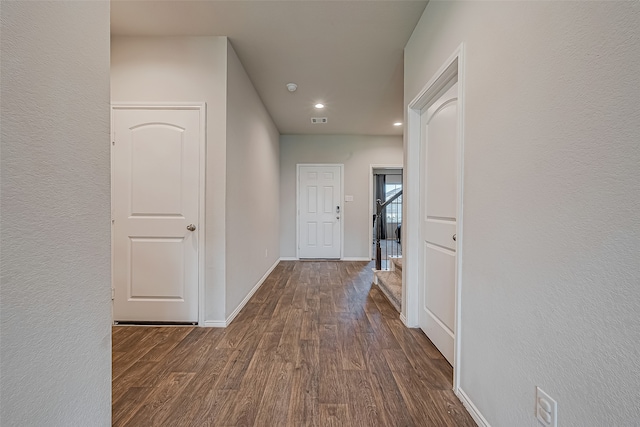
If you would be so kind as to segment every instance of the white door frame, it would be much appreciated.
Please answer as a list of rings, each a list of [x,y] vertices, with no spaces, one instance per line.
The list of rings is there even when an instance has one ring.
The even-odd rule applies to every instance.
[[[453,390],[457,393],[460,385],[461,325],[461,302],[463,241],[464,243],[463,226],[464,119],[464,45],[461,44],[409,104],[407,110],[407,133],[405,183],[405,207],[406,239],[407,249],[403,255],[405,266],[405,280],[403,304],[406,309],[405,319],[408,326],[417,327],[420,307],[420,270],[419,266],[420,242],[420,208],[421,204],[420,183],[421,124],[421,111],[440,94],[447,84],[457,77],[458,86],[457,131],[458,174],[457,197],[457,232],[454,332],[454,371]]]
[[[404,166],[396,164],[370,164],[369,175],[369,216],[367,220],[372,221],[373,216],[375,213],[373,207],[374,202],[373,197],[373,169],[402,169],[404,175]],[[373,259],[373,245],[369,243],[369,260]],[[371,241],[371,232],[372,226],[368,229],[370,230],[368,239]],[[403,189],[404,187],[404,178],[403,180]]]
[[[340,233],[340,254],[339,256],[341,260],[343,259],[344,249],[344,230],[345,214],[344,191],[344,164],[335,164],[325,163],[321,164],[309,163],[298,163],[296,166],[296,259],[300,259],[299,255],[300,243],[299,217],[300,211],[299,182],[300,184],[300,167],[324,167],[329,166],[334,167],[336,166],[340,168],[340,172],[341,178],[339,199],[341,204]]]
[[[199,156],[199,168],[198,227],[196,231],[198,235],[198,326],[204,326],[205,304],[204,292],[205,276],[205,221],[206,145],[206,102],[192,102],[188,103],[178,102],[168,102],[164,103],[152,102],[111,102],[111,142],[110,146],[111,168],[111,253],[111,281],[112,293],[114,289],[113,277],[115,277],[114,272],[114,220],[115,216],[114,207],[114,177],[113,173],[114,167],[114,152],[113,148],[115,143],[113,110],[118,109],[123,110],[132,109],[179,110],[199,110],[200,121]]]

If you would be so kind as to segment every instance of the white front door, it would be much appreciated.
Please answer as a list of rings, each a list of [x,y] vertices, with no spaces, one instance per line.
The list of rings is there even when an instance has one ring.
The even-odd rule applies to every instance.
[[[457,83],[421,112],[421,202],[421,268],[420,272],[421,288],[419,324],[425,333],[449,362],[453,365],[454,341],[456,264],[457,190],[457,157]]]
[[[201,137],[201,109],[194,109],[114,106],[112,110],[114,144],[112,148],[113,210],[113,268],[114,298],[113,313],[115,321],[198,322],[198,244],[200,177],[199,165]]]
[[[339,259],[341,255],[341,230],[342,208],[341,200],[342,174],[342,167],[338,165],[298,165],[298,172],[299,181],[298,186],[298,258],[328,258]]]

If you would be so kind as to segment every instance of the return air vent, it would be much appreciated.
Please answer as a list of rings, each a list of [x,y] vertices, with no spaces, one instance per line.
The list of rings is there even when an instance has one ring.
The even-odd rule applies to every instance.
[[[327,118],[325,117],[312,117],[311,120],[312,123],[315,124],[320,124],[327,123]]]

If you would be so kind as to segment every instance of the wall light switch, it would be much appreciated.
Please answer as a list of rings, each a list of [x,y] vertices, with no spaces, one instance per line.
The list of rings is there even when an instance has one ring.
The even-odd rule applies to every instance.
[[[545,427],[557,427],[557,402],[541,389],[536,386],[536,416],[540,424]]]
[[[345,202],[352,202],[354,200],[354,196],[352,195],[345,195]]]

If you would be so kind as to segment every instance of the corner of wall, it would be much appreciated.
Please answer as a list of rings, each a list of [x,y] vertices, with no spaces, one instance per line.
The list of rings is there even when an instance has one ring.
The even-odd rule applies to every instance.
[[[2,123],[1,190],[2,218],[0,224],[2,268],[0,294],[1,340],[0,425],[80,425],[111,426],[111,322],[110,215],[109,2],[1,1],[0,6],[2,33],[0,73],[2,97],[0,119]]]

